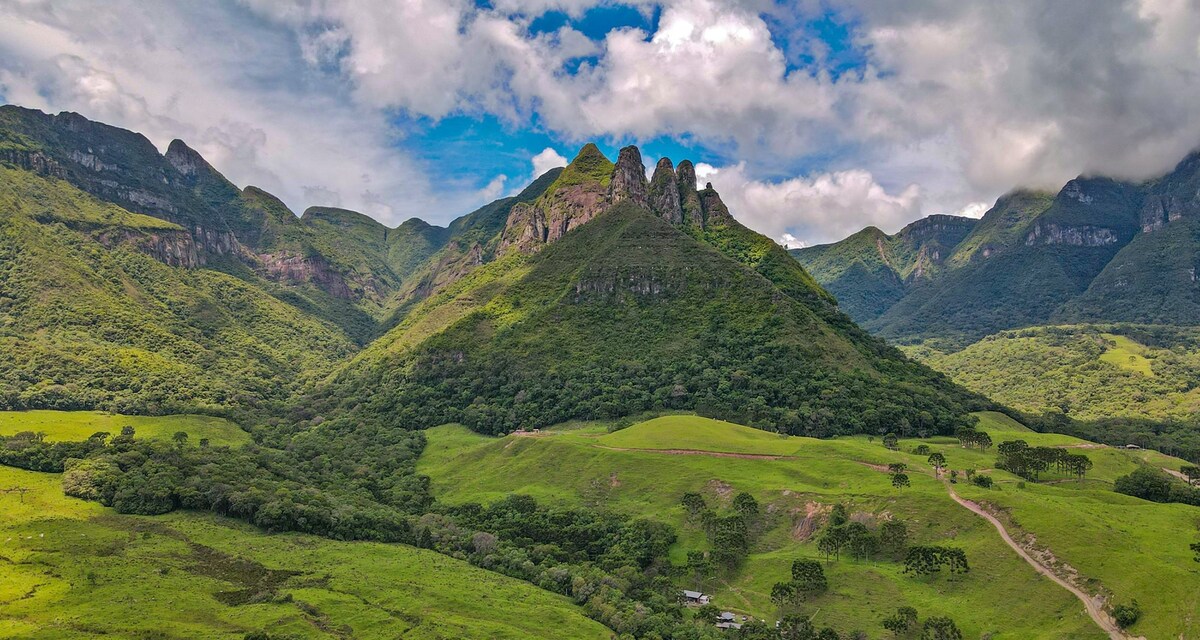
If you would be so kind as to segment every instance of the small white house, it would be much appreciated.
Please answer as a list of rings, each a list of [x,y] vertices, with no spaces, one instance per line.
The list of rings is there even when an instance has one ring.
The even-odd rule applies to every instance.
[[[692,604],[707,605],[710,601],[710,596],[698,591],[685,590],[682,592],[685,603]]]

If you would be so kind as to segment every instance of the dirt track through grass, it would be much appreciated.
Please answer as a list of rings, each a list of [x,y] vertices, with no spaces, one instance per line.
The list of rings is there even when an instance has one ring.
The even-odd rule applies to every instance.
[[[962,498],[956,493],[950,483],[946,481],[945,485],[950,496],[955,502],[990,522],[997,530],[1004,541],[1010,547],[1027,563],[1042,575],[1050,579],[1073,594],[1084,604],[1088,614],[1098,626],[1106,632],[1112,640],[1140,640],[1126,634],[1102,607],[1099,601],[1058,576],[1053,571],[1036,560],[1013,540],[1002,523],[975,502]]]

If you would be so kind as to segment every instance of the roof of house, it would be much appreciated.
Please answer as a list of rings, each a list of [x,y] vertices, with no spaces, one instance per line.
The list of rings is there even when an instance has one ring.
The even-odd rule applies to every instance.
[[[688,590],[683,590],[684,597],[697,599],[704,595],[701,592]]]

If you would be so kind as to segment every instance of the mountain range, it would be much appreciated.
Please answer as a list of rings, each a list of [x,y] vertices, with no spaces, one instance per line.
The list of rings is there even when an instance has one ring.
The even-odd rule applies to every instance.
[[[0,282],[4,350],[3,401],[7,408],[109,409],[133,413],[204,412],[317,421],[342,413],[407,428],[460,421],[486,433],[550,424],[572,418],[620,416],[657,407],[694,410],[788,432],[817,435],[887,428],[948,432],[984,401],[864,332],[836,308],[833,298],[781,247],[737,222],[710,184],[698,190],[693,164],[662,159],[648,179],[637,147],[622,148],[616,163],[588,144],[567,167],[544,174],[518,195],[493,202],[441,228],[414,218],[393,229],[352,211],[314,206],[298,217],[277,198],[256,187],[237,188],[183,141],[174,140],[163,154],[138,134],[65,113],[54,115],[7,105],[0,108],[0,178],[5,272]]]
[[[1122,322],[1149,324],[1194,325],[1200,321],[1200,154],[1190,154],[1165,176],[1139,183],[1092,176],[1072,179],[1057,194],[1020,189],[1002,196],[979,220],[939,215],[919,220],[890,236],[872,226],[837,243],[790,251],[839,301],[843,310],[873,333],[900,343],[932,340],[942,347],[959,348],[1000,330],[1051,323]]]

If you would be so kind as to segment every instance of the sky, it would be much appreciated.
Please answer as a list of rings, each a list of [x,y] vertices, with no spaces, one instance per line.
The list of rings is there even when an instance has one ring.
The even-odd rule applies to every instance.
[[[1200,3],[1190,0],[1005,1],[929,0],[628,0],[263,0],[163,1],[0,0],[0,101],[55,112],[66,110],[143,133],[161,149],[180,137],[238,185],[256,185],[278,195],[297,213],[312,205],[351,207],[393,226],[413,216],[441,225],[495,198],[515,193],[542,171],[564,164],[589,140],[613,158],[625,144],[638,144],[649,167],[662,157],[693,160],[701,182],[711,181],[741,222],[792,247],[833,241],[872,224],[890,233],[929,213],[981,216],[997,196],[1015,187],[1056,188],[1080,173],[1139,180],[1162,174],[1200,144]]]

